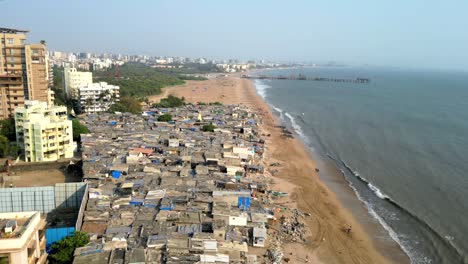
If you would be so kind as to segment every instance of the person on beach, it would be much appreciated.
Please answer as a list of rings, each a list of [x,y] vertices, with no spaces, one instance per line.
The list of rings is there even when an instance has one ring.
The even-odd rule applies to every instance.
[[[347,228],[346,229],[346,233],[349,234],[350,234],[352,229],[351,225]]]

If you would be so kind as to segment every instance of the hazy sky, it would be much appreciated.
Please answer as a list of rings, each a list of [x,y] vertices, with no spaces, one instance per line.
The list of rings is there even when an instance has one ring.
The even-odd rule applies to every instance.
[[[223,58],[294,60],[303,60],[320,62],[331,61],[356,64],[390,65],[394,66],[468,69],[468,0],[462,0],[317,0],[289,1],[259,0],[103,0],[0,0],[0,26],[32,30],[28,38],[33,43],[45,38],[51,50],[103,52],[112,52],[136,54]]]

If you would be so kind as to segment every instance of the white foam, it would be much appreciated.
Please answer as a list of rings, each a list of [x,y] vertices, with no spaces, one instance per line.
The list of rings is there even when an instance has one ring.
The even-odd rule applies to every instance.
[[[364,203],[370,215],[376,219],[380,224],[388,233],[393,240],[398,244],[410,259],[411,263],[415,263],[410,250],[401,242],[399,238],[397,233],[386,223],[384,219],[379,216],[373,209],[371,204],[365,201],[354,186],[349,182],[348,182],[350,187],[353,189],[357,197],[360,201]]]
[[[266,90],[271,88],[271,86],[260,80],[256,79],[254,82],[256,89],[257,93],[264,99],[266,98]]]
[[[270,103],[271,108],[275,111],[279,113],[279,116],[282,121],[284,121],[284,114],[283,116],[284,111],[281,109],[271,104]]]
[[[273,108],[273,109],[281,114],[283,113],[283,110],[273,105],[270,106]]]
[[[375,186],[370,183],[368,183],[368,186],[379,198],[384,199],[389,199],[389,197],[381,192],[381,190]]]
[[[308,142],[308,139],[303,132],[303,131],[300,125],[298,124],[293,116],[287,112],[285,112],[285,116],[290,120],[291,125],[294,130],[304,141]]]

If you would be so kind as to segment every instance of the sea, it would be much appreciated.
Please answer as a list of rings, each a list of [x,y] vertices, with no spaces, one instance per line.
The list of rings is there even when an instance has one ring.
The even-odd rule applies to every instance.
[[[408,256],[412,263],[468,263],[468,72],[459,72],[371,67],[311,67],[268,70],[251,73],[255,75],[288,76],[302,74],[308,77],[337,78],[370,78],[370,83],[351,83],[296,80],[254,80],[258,94],[264,98],[284,124],[293,129],[316,158],[337,169],[345,182],[344,186],[352,191],[369,216],[382,227],[390,239],[394,240]]]

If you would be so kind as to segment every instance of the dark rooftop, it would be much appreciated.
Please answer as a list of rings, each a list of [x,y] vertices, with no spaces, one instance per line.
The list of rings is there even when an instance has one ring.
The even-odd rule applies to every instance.
[[[0,28],[0,33],[27,33],[30,31],[28,30],[21,30],[17,29],[5,28]]]

